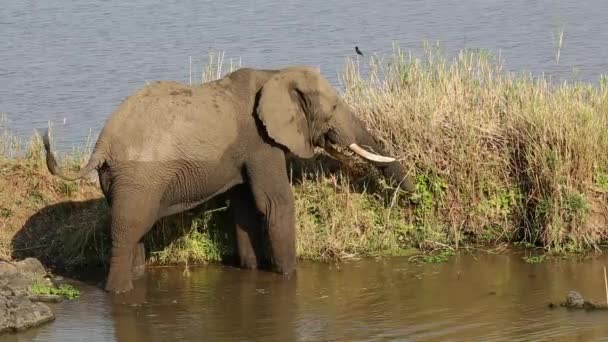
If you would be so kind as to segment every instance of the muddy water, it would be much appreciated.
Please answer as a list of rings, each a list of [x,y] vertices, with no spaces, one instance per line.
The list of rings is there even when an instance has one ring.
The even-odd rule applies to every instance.
[[[521,255],[461,255],[444,264],[415,264],[401,258],[378,261],[370,260],[346,263],[339,266],[311,263],[299,263],[296,278],[284,279],[271,273],[247,271],[217,265],[192,269],[188,277],[183,275],[183,268],[158,268],[148,270],[147,276],[138,283],[139,290],[127,297],[113,298],[95,287],[79,284],[84,293],[79,300],[56,305],[57,320],[40,328],[7,338],[8,341],[340,341],[404,340],[409,341],[483,340],[538,341],[546,340],[575,341],[608,340],[608,312],[569,311],[563,308],[548,309],[548,302],[562,300],[569,289],[577,289],[586,297],[598,301],[605,299],[602,266],[608,262],[606,257],[583,261],[550,261],[539,264],[527,264],[521,260]]]

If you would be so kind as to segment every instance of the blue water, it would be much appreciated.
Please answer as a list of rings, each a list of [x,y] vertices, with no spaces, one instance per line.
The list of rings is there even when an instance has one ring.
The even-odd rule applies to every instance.
[[[193,58],[195,82],[200,79],[201,66],[206,62],[210,52],[224,51],[225,64],[232,62],[246,66],[276,68],[292,64],[307,64],[319,66],[326,77],[336,84],[346,58],[355,57],[354,46],[358,45],[367,57],[374,53],[381,57],[390,54],[394,41],[402,48],[420,55],[423,41],[437,42],[449,57],[464,47],[488,49],[505,60],[505,69],[518,72],[547,73],[558,79],[572,79],[597,82],[601,73],[608,73],[608,38],[608,1],[498,1],[494,0],[444,1],[297,1],[133,1],[3,1],[0,11],[0,113],[6,114],[11,130],[22,138],[29,138],[36,129],[45,129],[50,121],[55,126],[56,144],[61,149],[81,146],[91,131],[94,139],[105,120],[124,98],[147,81],[162,79],[189,81],[189,57]],[[563,29],[564,35],[558,65],[556,59],[558,35]]]

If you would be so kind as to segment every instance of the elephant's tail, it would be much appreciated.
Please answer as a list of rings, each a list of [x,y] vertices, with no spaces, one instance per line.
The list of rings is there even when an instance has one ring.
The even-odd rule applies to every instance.
[[[98,153],[97,148],[95,150],[92,155],[87,164],[78,171],[74,173],[69,173],[61,169],[58,164],[53,154],[50,149],[48,129],[43,136],[43,142],[46,153],[46,163],[49,170],[52,175],[58,176],[66,180],[76,180],[81,178],[85,176],[93,170],[100,166],[104,162],[104,158],[102,154]]]

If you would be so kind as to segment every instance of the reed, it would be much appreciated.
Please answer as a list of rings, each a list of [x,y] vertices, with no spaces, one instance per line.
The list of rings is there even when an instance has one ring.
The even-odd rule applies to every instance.
[[[606,305],[608,305],[608,277],[606,277],[606,266],[604,266],[604,288],[606,291]]]

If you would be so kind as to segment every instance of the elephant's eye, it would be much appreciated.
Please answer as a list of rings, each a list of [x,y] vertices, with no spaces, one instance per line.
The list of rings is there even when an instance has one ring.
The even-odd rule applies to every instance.
[[[337,104],[334,104],[332,108],[332,111],[335,111],[337,107]]]

